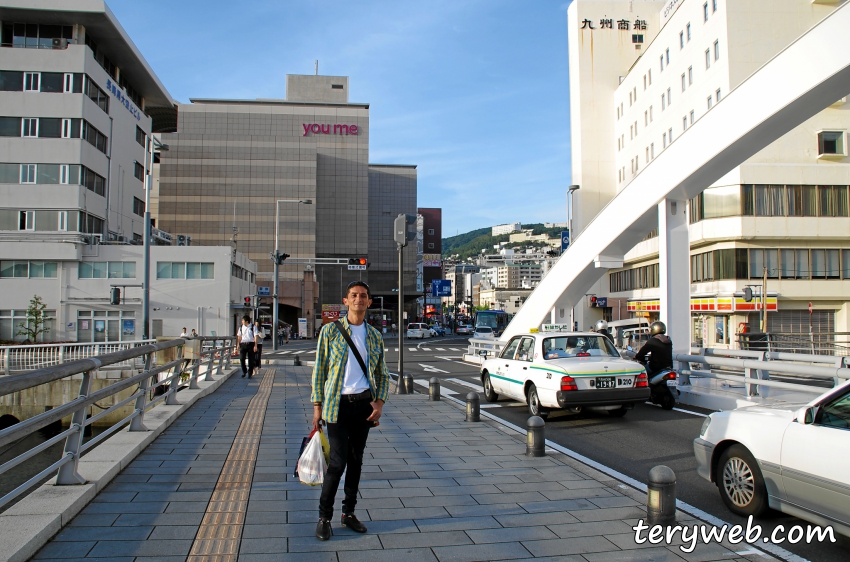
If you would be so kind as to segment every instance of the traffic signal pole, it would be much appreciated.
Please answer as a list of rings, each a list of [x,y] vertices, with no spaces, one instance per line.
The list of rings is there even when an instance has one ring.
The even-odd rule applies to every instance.
[[[399,326],[398,341],[398,347],[399,351],[398,360],[398,376],[396,388],[396,394],[406,394],[406,389],[403,382],[404,327],[403,317],[404,311],[403,306],[404,300],[403,277],[403,246],[398,244],[398,269],[399,303],[398,307],[399,313],[398,328]]]

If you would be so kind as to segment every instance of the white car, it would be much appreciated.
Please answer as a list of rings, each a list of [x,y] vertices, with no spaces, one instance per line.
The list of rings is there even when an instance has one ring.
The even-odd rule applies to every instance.
[[[650,394],[646,372],[640,364],[622,358],[608,339],[595,333],[570,332],[530,332],[512,338],[497,357],[486,359],[481,366],[480,375],[486,400],[493,403],[502,395],[527,403],[529,414],[545,418],[552,409],[567,409],[577,414],[584,408],[603,410],[616,417],[622,416],[637,403],[646,401]]]
[[[469,335],[473,333],[473,330],[471,326],[470,326],[459,324],[456,329],[455,331],[456,335]]]
[[[799,408],[755,406],[711,414],[705,421],[699,437],[693,440],[699,475],[716,484],[725,504],[734,513],[744,516],[761,514],[769,507],[822,526],[831,525],[839,533],[850,536],[850,380]]]
[[[409,339],[422,339],[431,337],[431,330],[426,324],[422,323],[412,323],[408,325],[405,337]]]
[[[495,339],[495,334],[492,328],[483,326],[475,327],[472,337],[480,339]]]

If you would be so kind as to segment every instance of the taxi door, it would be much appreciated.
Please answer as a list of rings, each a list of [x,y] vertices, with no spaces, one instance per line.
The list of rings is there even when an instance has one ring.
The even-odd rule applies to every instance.
[[[510,395],[508,388],[508,382],[511,376],[511,372],[514,361],[514,357],[522,337],[513,337],[503,349],[495,363],[495,372],[490,374],[491,381],[494,391],[500,394]]]
[[[508,394],[519,400],[525,400],[524,391],[525,382],[530,378],[530,365],[533,360],[534,346],[535,341],[533,337],[527,336],[523,336],[517,350],[511,369],[510,381],[508,381],[509,390]]]

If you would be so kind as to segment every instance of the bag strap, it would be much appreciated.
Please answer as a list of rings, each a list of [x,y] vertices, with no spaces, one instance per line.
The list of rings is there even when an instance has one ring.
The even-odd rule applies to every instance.
[[[336,320],[334,324],[339,332],[344,338],[348,345],[350,350],[354,355],[368,380],[369,374],[365,363],[357,348],[348,333],[344,328],[340,321]],[[368,335],[368,328],[367,330],[367,337]]]

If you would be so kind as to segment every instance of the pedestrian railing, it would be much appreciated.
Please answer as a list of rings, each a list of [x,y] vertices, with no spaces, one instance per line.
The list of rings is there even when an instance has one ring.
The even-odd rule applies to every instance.
[[[70,427],[42,443],[24,452],[0,466],[0,476],[60,441],[65,440],[64,450],[60,458],[0,499],[0,508],[57,471],[56,485],[81,484],[87,482],[77,471],[81,455],[129,423],[129,431],[147,431],[144,422],[144,413],[163,400],[166,405],[178,405],[177,392],[183,375],[188,376],[189,389],[199,389],[198,378],[203,367],[205,371],[205,381],[213,381],[213,371],[220,375],[223,369],[230,369],[231,351],[235,344],[235,337],[202,337],[151,343],[32,371],[0,378],[0,396],[24,390],[44,384],[82,374],[79,396],[61,405],[0,431],[0,448],[15,444],[35,431],[57,422],[70,415],[71,421]],[[95,371],[104,367],[138,360],[143,360],[144,371],[96,391],[91,390]],[[89,441],[83,442],[85,428],[131,402],[135,404],[131,413]],[[137,387],[131,395],[93,416],[87,416],[87,410],[92,405],[133,386]],[[176,358],[154,367],[154,354],[169,351]],[[169,389],[157,397],[154,390],[167,384]],[[213,342],[210,348],[204,348],[203,343]],[[199,339],[202,345],[193,345]],[[159,381],[161,374],[168,375]]]
[[[156,342],[154,340],[140,340],[136,341],[85,343],[68,343],[4,346],[0,346],[0,374],[4,375],[41,369],[81,359],[115,353],[120,351],[134,348]],[[116,369],[125,369],[142,368],[140,357],[135,357],[109,367]]]
[[[836,358],[832,358],[832,366],[823,366],[825,356],[732,350],[704,349],[701,355],[674,354],[674,360],[684,367],[679,369],[680,377],[679,384],[689,384],[691,377],[709,378],[736,382],[745,384],[747,396],[759,396],[759,386],[772,387],[810,393],[821,394],[828,388],[832,388],[841,384],[850,378],[850,369],[844,366],[843,358],[836,364]],[[770,380],[770,374],[783,375],[805,380],[805,384]],[[692,365],[704,365],[706,370],[694,369]],[[789,354],[794,356],[793,362],[789,362]],[[710,371],[712,369],[726,371],[719,373]]]
[[[746,333],[738,334],[739,348],[746,350],[780,352],[834,356],[845,356],[850,355],[850,341],[846,332],[823,332],[807,334],[777,333]]]

